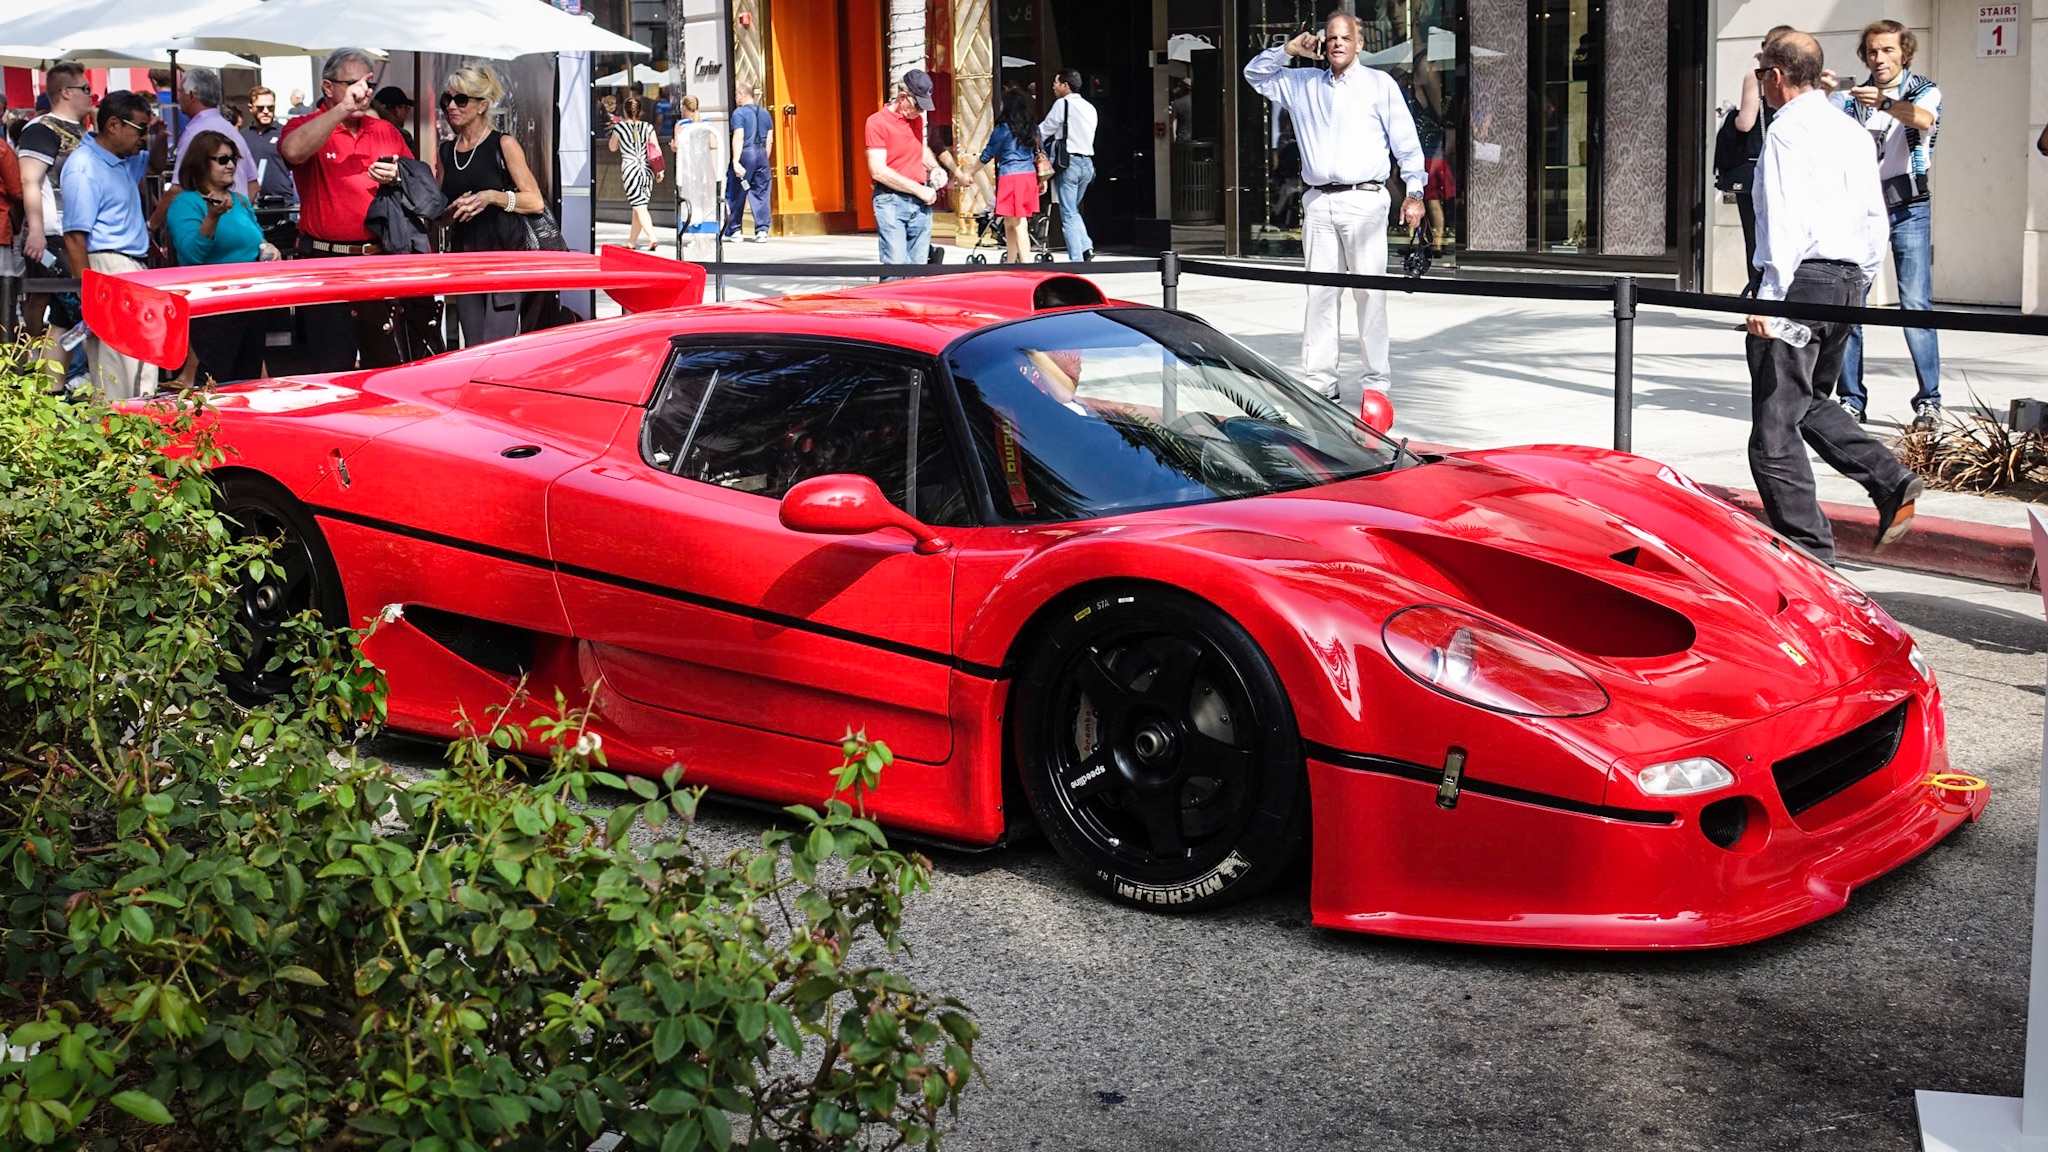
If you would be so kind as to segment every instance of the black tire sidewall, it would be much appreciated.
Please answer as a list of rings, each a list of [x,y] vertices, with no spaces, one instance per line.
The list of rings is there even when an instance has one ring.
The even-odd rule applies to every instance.
[[[281,484],[260,475],[238,473],[217,479],[218,508],[237,537],[247,529],[235,514],[237,509],[259,509],[286,524],[304,543],[313,568],[316,583],[312,605],[329,628],[340,629],[348,627],[346,604],[335,560],[309,510]],[[246,692],[230,680],[223,683],[239,704],[249,707],[275,700],[277,696]]]
[[[1064,602],[1027,660],[1014,687],[1010,744],[1018,777],[1040,829],[1064,861],[1095,890],[1132,906],[1164,910],[1194,910],[1235,900],[1264,889],[1283,877],[1298,859],[1308,829],[1308,794],[1298,728],[1283,685],[1252,636],[1225,612],[1196,597],[1168,589],[1141,585],[1096,589]],[[1173,631],[1198,631],[1235,667],[1256,713],[1261,755],[1250,817],[1226,852],[1200,855],[1182,868],[1144,867],[1115,856],[1075,828],[1055,792],[1048,711],[1058,705],[1058,672],[1076,651],[1113,632],[1134,627]]]

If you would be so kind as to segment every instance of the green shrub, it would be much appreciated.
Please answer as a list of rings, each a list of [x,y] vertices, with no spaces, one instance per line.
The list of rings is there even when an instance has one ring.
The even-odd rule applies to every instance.
[[[216,679],[232,658],[238,585],[263,558],[262,542],[237,542],[212,509],[202,467],[218,458],[204,424],[74,408],[0,380],[0,1028],[34,1056],[0,1060],[0,1146],[216,1148],[569,1149],[608,1129],[644,1149],[936,1146],[972,1073],[976,1027],[962,1005],[920,990],[885,966],[900,944],[905,899],[928,885],[928,862],[895,851],[855,806],[836,800],[762,836],[760,847],[717,859],[687,839],[699,792],[612,775],[574,708],[526,733],[496,724],[451,746],[447,768],[411,782],[339,740],[382,714],[383,684],[346,643],[303,620],[291,648],[300,684],[291,712],[233,708]],[[857,799],[889,761],[886,748],[849,735],[837,782]],[[537,780],[508,754],[525,740],[549,762]],[[598,787],[631,794],[626,805],[600,812],[589,802]],[[655,831],[651,847],[628,840],[637,824]]]

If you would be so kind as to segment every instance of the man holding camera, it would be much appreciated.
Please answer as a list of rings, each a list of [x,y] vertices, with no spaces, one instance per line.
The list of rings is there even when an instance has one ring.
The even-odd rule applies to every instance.
[[[1260,94],[1291,116],[1302,159],[1304,260],[1308,271],[1373,275],[1385,274],[1387,260],[1389,153],[1396,157],[1406,195],[1400,217],[1411,232],[1424,217],[1425,163],[1412,116],[1400,86],[1387,74],[1358,63],[1362,28],[1356,15],[1341,11],[1331,13],[1322,32],[1305,31],[1283,45],[1263,51],[1245,66],[1244,78]],[[1308,384],[1337,398],[1342,288],[1310,286],[1304,324],[1301,365]],[[1390,382],[1385,294],[1382,290],[1354,290],[1366,389],[1386,390]],[[1289,56],[1328,61],[1328,70],[1289,67]]]
[[[1918,46],[1914,32],[1894,20],[1878,20],[1864,27],[1857,54],[1870,72],[1861,84],[1835,94],[1835,101],[1869,133],[1876,149],[1879,176],[1888,217],[1891,252],[1902,307],[1913,311],[1931,309],[1931,232],[1928,176],[1941,113],[1941,91],[1932,80],[1909,71]],[[1932,430],[1941,415],[1938,339],[1935,329],[1903,328],[1919,386],[1913,398],[1913,430]],[[1858,325],[1850,335],[1836,394],[1843,406],[1861,423],[1869,403],[1863,379],[1863,329]]]
[[[291,170],[300,198],[298,257],[377,255],[365,222],[378,186],[397,182],[399,158],[415,158],[395,125],[369,114],[375,65],[361,48],[340,48],[329,55],[322,66],[320,107],[288,122],[278,140],[278,153]],[[346,371],[356,366],[359,343],[355,314],[389,314],[383,306],[338,304],[302,308],[310,372]]]

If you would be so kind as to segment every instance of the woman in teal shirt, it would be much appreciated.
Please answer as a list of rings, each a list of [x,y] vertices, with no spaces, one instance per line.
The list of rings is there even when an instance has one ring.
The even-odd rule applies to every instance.
[[[239,153],[233,142],[217,131],[200,132],[188,147],[177,178],[182,190],[167,211],[166,224],[180,265],[227,264],[277,259],[277,250],[264,242],[260,226],[247,199],[235,190]],[[268,313],[258,312],[195,318],[190,323],[190,344],[199,369],[220,384],[256,378],[263,374],[264,335],[269,326]]]

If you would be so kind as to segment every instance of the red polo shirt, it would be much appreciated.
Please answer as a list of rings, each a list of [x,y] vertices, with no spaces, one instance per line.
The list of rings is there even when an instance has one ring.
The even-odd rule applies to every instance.
[[[311,238],[336,243],[361,243],[371,239],[364,221],[378,185],[368,174],[368,168],[382,156],[414,157],[397,127],[368,113],[353,128],[345,121],[333,131],[324,146],[304,163],[290,166],[300,197],[300,231]],[[317,113],[291,119],[280,133],[279,143],[316,117]]]
[[[908,120],[891,108],[886,106],[867,118],[864,128],[865,148],[885,150],[886,165],[916,183],[924,183],[928,175],[923,162],[924,124],[922,115]]]

